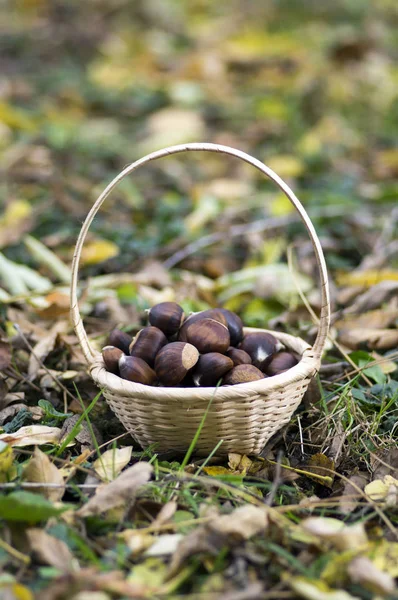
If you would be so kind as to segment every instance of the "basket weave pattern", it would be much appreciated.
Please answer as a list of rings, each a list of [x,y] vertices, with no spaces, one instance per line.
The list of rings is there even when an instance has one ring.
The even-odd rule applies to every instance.
[[[313,376],[317,373],[329,326],[330,310],[326,267],[320,243],[310,220],[303,207],[290,188],[271,170],[259,161],[240,151],[228,147],[211,144],[186,144],[157,151],[133,163],[118,175],[107,187],[93,206],[84,223],[77,242],[72,269],[71,300],[71,314],[76,333],[88,363],[93,380],[102,390],[108,404],[125,427],[143,447],[154,444],[156,451],[185,451],[189,446],[201,422],[204,413],[209,406],[207,416],[195,449],[203,455],[212,451],[219,441],[223,441],[217,453],[237,452],[243,454],[259,454],[269,439],[288,422],[301,401]],[[77,298],[77,286],[78,268],[82,247],[89,227],[95,215],[108,195],[121,180],[143,164],[170,154],[195,150],[217,152],[231,155],[251,164],[275,182],[289,198],[299,213],[306,227],[315,251],[320,274],[322,306],[317,337],[312,349],[305,341],[283,333],[272,332],[286,348],[302,356],[301,361],[294,367],[276,376],[245,384],[215,388],[182,388],[152,387],[130,382],[106,371],[101,355],[91,347],[80,316]],[[259,329],[246,328],[246,331],[259,331]]]

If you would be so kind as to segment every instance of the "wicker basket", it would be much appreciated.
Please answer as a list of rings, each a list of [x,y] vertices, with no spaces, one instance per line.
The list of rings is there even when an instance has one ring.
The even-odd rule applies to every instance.
[[[71,297],[71,314],[76,334],[88,363],[93,380],[101,388],[108,403],[121,422],[143,448],[154,443],[157,451],[186,451],[192,440],[208,407],[208,413],[195,450],[202,455],[209,454],[222,439],[218,454],[233,452],[244,454],[259,454],[269,439],[288,422],[301,401],[311,379],[319,369],[321,357],[329,327],[330,310],[327,271],[321,245],[310,219],[296,196],[283,180],[264,164],[244,152],[229,147],[207,143],[190,143],[166,148],[152,153],[126,167],[106,188],[96,201],[86,218],[77,241],[72,268]],[[156,159],[187,151],[206,151],[222,153],[238,158],[250,164],[276,183],[296,208],[308,232],[316,255],[320,277],[322,306],[317,337],[312,348],[304,341],[284,333],[272,332],[288,349],[299,353],[302,357],[298,364],[286,372],[273,377],[249,383],[216,388],[180,388],[152,387],[127,381],[106,371],[101,355],[91,347],[79,313],[77,294],[78,267],[82,249],[89,227],[101,205],[119,182],[141,166]]]

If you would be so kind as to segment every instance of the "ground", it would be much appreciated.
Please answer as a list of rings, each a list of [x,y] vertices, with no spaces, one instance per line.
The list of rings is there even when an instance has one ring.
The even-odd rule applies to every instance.
[[[0,240],[0,596],[10,600],[99,600],[172,597],[235,600],[294,598],[341,600],[396,597],[398,464],[397,434],[398,394],[397,149],[398,113],[396,49],[397,5],[391,0],[320,3],[183,0],[56,2],[22,0],[0,6],[2,72],[0,88],[0,149],[2,170]],[[156,443],[143,450],[114,416],[93,381],[69,317],[69,288],[74,247],[84,218],[100,192],[124,166],[153,150],[194,140],[223,144],[251,153],[286,180],[306,208],[322,243],[329,273],[332,319],[320,371],[290,422],[269,441],[260,456],[213,452],[204,457],[195,453],[197,439],[183,453],[157,451]],[[229,157],[194,153],[165,158],[127,178],[109,197],[92,224],[81,256],[79,304],[91,345],[99,351],[116,325],[132,335],[146,322],[145,309],[163,300],[177,300],[187,313],[221,305],[237,312],[247,326],[268,328],[315,341],[321,305],[317,264],[304,226],[285,196],[257,171]]]

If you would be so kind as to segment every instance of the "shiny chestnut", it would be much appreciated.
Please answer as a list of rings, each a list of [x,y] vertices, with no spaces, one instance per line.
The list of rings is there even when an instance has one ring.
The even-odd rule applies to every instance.
[[[196,364],[199,358],[199,352],[194,346],[189,343],[181,342],[173,342],[160,349],[155,360],[155,372],[161,383],[167,386],[176,386],[182,381],[187,374]]]
[[[159,329],[168,337],[175,335],[178,331],[184,319],[184,312],[181,306],[174,302],[162,302],[152,307],[149,311],[149,323]]]
[[[216,386],[218,382],[228,371],[232,369],[234,365],[232,360],[225,355],[215,352],[211,352],[206,354],[201,355],[193,371],[193,381],[196,386]]]
[[[154,364],[156,356],[160,349],[167,344],[167,339],[164,333],[156,327],[152,326],[148,326],[139,331],[134,338],[129,347],[129,352],[131,356],[139,357],[152,367]]]

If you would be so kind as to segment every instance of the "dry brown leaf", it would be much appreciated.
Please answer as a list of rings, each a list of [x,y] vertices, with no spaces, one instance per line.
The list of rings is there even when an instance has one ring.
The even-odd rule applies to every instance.
[[[61,429],[57,427],[53,427],[38,425],[32,425],[30,426],[25,426],[13,433],[4,433],[0,435],[0,440],[5,442],[12,446],[21,447],[35,445],[54,444],[58,444],[60,439]]]
[[[26,531],[30,545],[32,549],[37,555],[41,562],[56,568],[63,572],[70,572],[75,570],[78,566],[77,561],[73,556],[67,545],[62,541],[50,535],[43,530],[38,528],[31,528]]]
[[[104,481],[111,481],[115,479],[130,460],[132,452],[132,446],[128,446],[121,448],[113,448],[107,451],[93,463],[93,467],[97,475]]]
[[[137,490],[149,480],[153,470],[152,466],[145,462],[140,462],[129,468],[118,476],[114,481],[99,488],[95,496],[88,501],[85,505],[76,512],[77,516],[84,517],[99,514],[108,510],[125,504],[134,498]]]
[[[55,488],[43,486],[34,490],[32,490],[43,495],[50,500],[54,502],[62,500],[65,490],[64,480],[61,473],[55,465],[50,461],[49,457],[36,447],[33,456],[24,470],[23,477],[26,481],[35,483],[52,484],[58,484],[60,487]]]
[[[43,299],[47,305],[42,308],[37,307],[35,311],[38,315],[44,319],[55,319],[68,314],[70,309],[70,299],[68,294],[58,291],[54,291],[47,295]]]
[[[175,513],[177,509],[178,505],[176,501],[169,501],[162,507],[155,519],[150,526],[151,530],[155,530],[167,523],[171,520]]]
[[[53,326],[48,334],[40,338],[39,342],[34,347],[31,355],[29,361],[28,373],[30,378],[33,379],[37,374],[41,366],[41,361],[43,361],[54,348],[58,335],[67,331],[69,327],[67,321],[60,321]]]
[[[373,329],[359,328],[357,329],[351,329],[341,330],[338,335],[338,340],[347,347],[354,350],[363,348],[365,346],[371,350],[385,350],[397,347],[398,345],[398,329]]]
[[[363,313],[375,309],[380,308],[383,304],[387,302],[392,298],[398,294],[398,281],[384,281],[378,284],[377,284],[356,298],[352,305],[348,307],[345,311],[346,314],[351,313]]]
[[[379,309],[365,312],[365,313],[357,315],[346,315],[334,323],[334,327],[338,330],[349,329],[358,329],[363,327],[367,329],[384,329],[393,325],[398,317],[398,309],[394,308],[385,310]]]
[[[0,342],[0,372],[3,371],[9,367],[11,363],[12,354],[11,353],[11,346],[7,342],[1,341]]]
[[[369,480],[369,474],[366,472],[360,472],[350,477],[345,483],[342,495],[339,501],[340,511],[344,514],[348,514],[355,510],[358,505],[358,501],[361,497],[357,489],[364,490],[365,486]]]
[[[382,596],[395,594],[396,590],[394,579],[392,576],[378,569],[370,559],[364,556],[359,556],[354,558],[348,566],[347,571],[353,583],[358,583],[360,584],[371,592]]]

